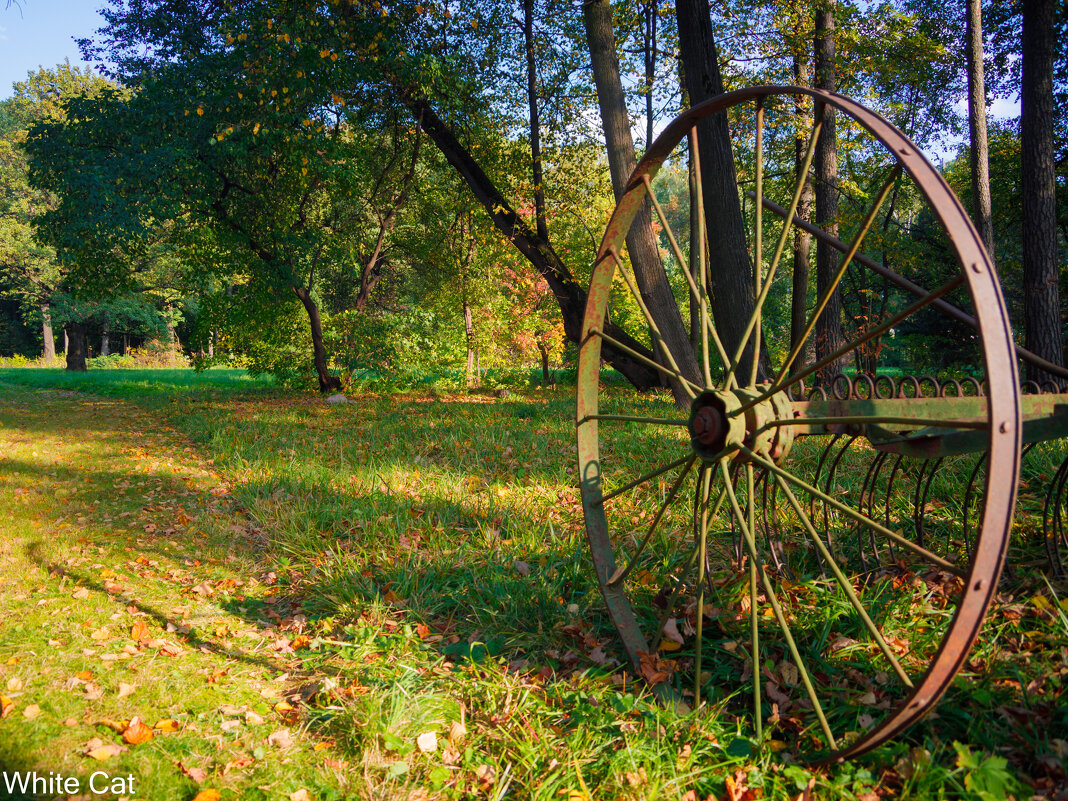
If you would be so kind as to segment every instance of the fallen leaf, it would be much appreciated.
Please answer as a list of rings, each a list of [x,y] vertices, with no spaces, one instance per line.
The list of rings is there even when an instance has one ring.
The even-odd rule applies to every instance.
[[[669,618],[665,624],[663,631],[664,637],[674,643],[681,645],[684,643],[684,639],[682,635],[678,630],[677,623],[675,618]]]
[[[89,591],[86,587],[82,587],[77,590],[73,593],[71,597],[75,599],[86,599],[89,595]]]
[[[181,729],[179,722],[173,719],[163,719],[156,722],[153,728],[162,732],[175,732]]]
[[[219,801],[220,797],[219,791],[212,789],[207,789],[199,792],[191,801]]]
[[[38,704],[31,704],[24,709],[23,714],[24,718],[29,719],[33,719],[40,715],[41,710]]]
[[[125,747],[114,744],[110,744],[100,746],[86,752],[86,756],[99,761],[104,761],[127,750]]]
[[[128,720],[114,720],[106,718],[103,718],[97,721],[97,725],[102,725],[121,735],[128,727],[130,723]]]
[[[109,634],[106,626],[97,629],[90,634],[91,639],[99,641],[105,640],[109,638]]]
[[[317,752],[328,749],[334,747],[335,743],[333,740],[325,740],[318,743],[316,743],[312,750]]]
[[[117,697],[121,699],[134,693],[136,688],[135,685],[129,684],[124,682],[120,682]]]
[[[255,761],[250,757],[242,756],[228,762],[224,767],[221,775],[226,776],[231,770],[240,769],[252,765]]]
[[[485,792],[492,788],[495,782],[495,772],[491,765],[483,764],[478,766],[475,773],[480,789]]]
[[[207,772],[201,768],[187,768],[179,761],[178,766],[182,773],[196,783],[199,784],[206,780],[207,776]]]
[[[246,724],[254,726],[262,725],[265,722],[263,717],[250,710],[245,713],[245,720]]]
[[[458,743],[466,736],[467,732],[466,728],[463,723],[454,720],[451,725],[448,740],[453,743]]]
[[[16,705],[11,699],[4,695],[0,695],[0,720],[9,716]]]
[[[138,717],[134,717],[122,734],[124,741],[131,745],[139,745],[150,741],[155,737],[152,728],[147,725]]]
[[[293,743],[289,730],[284,728],[276,731],[269,735],[267,739],[268,744],[280,748],[289,748]]]
[[[307,790],[302,788],[289,795],[289,801],[310,801],[311,797]]]
[[[131,629],[130,638],[139,643],[146,642],[152,639],[150,629],[147,623],[143,620],[136,620]]]
[[[433,731],[429,731],[419,735],[416,739],[417,746],[422,753],[431,753],[437,749],[437,734]]]
[[[76,678],[83,682],[88,682],[93,678],[93,674],[89,670],[84,670],[74,675]]]
[[[17,677],[12,677],[7,682],[6,687],[9,692],[17,692],[23,689],[23,681]]]
[[[519,575],[525,577],[530,575],[531,571],[531,567],[529,563],[519,560],[517,560],[512,563],[514,568]]]
[[[240,721],[236,720],[230,720],[223,722],[220,726],[221,731],[228,731],[237,727],[240,726]]]

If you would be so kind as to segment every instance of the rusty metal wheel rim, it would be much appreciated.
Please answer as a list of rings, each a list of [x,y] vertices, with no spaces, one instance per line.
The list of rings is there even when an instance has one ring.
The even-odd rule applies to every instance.
[[[603,322],[624,239],[638,210],[647,197],[649,183],[678,144],[703,118],[739,105],[787,95],[806,95],[855,121],[890,152],[928,202],[949,238],[974,306],[987,382],[985,451],[990,465],[983,492],[985,505],[958,603],[941,644],[925,671],[917,677],[912,691],[872,730],[843,746],[818,754],[819,762],[852,758],[888,740],[922,717],[949,686],[976,638],[1000,577],[1012,518],[1019,467],[1021,419],[1013,341],[997,277],[967,215],[943,179],[905,136],[879,115],[840,95],[801,88],[764,86],[727,93],[691,109],[672,122],[650,148],[633,175],[608,224],[593,270],[580,345],[577,402],[577,431],[581,496],[594,569],[608,610],[634,671],[640,671],[641,654],[651,651],[628,598],[624,573],[634,567],[618,564],[604,505],[613,493],[604,493],[601,465],[599,426],[609,415],[599,415],[599,384]],[[656,474],[669,478],[682,468],[672,490],[673,495],[697,462],[698,493],[704,492],[706,510],[711,504],[707,463],[694,454],[675,461]],[[672,693],[661,684],[656,688],[665,697]]]

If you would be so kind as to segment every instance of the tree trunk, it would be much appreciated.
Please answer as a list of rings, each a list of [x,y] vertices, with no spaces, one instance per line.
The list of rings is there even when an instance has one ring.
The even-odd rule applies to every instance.
[[[50,307],[48,303],[42,303],[41,306],[43,345],[43,358],[45,362],[53,361],[56,356],[54,335],[51,318]]]
[[[838,232],[838,203],[836,129],[834,109],[817,103],[815,111],[817,115],[822,114],[822,125],[817,141],[814,159],[816,180],[815,193],[815,225],[837,238]],[[815,31],[815,75],[817,88],[836,91],[834,6],[832,0],[816,12]],[[816,325],[816,358],[820,359],[835,351],[845,343],[842,325],[841,291],[839,285],[832,294]],[[818,239],[816,247],[817,251],[817,297],[824,297],[839,267],[840,252]],[[817,378],[820,383],[829,384],[841,371],[841,364],[836,362],[819,371]]]
[[[808,294],[810,278],[811,234],[796,225],[793,232],[794,248],[791,305],[791,352],[800,342],[808,323]],[[806,97],[799,94],[794,103],[795,135],[795,180],[801,177],[800,172],[803,166],[806,146],[804,131],[809,128],[810,110]],[[793,61],[795,86],[810,87],[809,63],[802,52],[795,51]],[[810,221],[814,194],[810,176],[805,182],[796,213],[801,220]],[[797,372],[804,367],[807,355],[803,352],[795,359],[790,372]]]
[[[545,342],[541,339],[537,337],[536,343],[540,353],[543,383],[544,386],[548,386],[550,381],[549,364],[549,351]]]
[[[613,190],[617,201],[624,195],[628,181],[636,165],[635,153],[620,75],[611,20],[611,9],[608,0],[586,0],[583,5],[585,27],[606,143]],[[695,383],[700,383],[698,365],[662,262],[652,225],[652,206],[647,200],[638,212],[626,238],[626,242],[638,289],[651,316],[683,375]],[[676,402],[684,406],[689,406],[689,397],[680,381],[672,379],[670,383]],[[653,347],[657,361],[666,365],[667,361],[659,347]]]
[[[985,247],[993,259],[993,232],[986,108],[981,0],[967,0],[967,63],[971,175],[975,223]]]
[[[698,143],[709,249],[708,272],[712,316],[730,357],[736,352],[755,306],[754,277],[747,246],[727,117],[724,111],[706,119],[698,128]],[[718,54],[707,3],[700,0],[677,0],[676,5],[680,50],[686,89],[693,106],[722,93],[724,89],[718,62]],[[750,373],[754,339],[750,336],[736,372],[747,380]],[[757,381],[767,376],[762,364]]]
[[[99,356],[106,356],[110,355],[110,345],[108,328],[104,326],[101,336],[101,346]]]
[[[86,322],[77,323],[68,323],[65,330],[68,338],[66,353],[66,370],[86,372]]]
[[[1023,0],[1021,123],[1022,168],[1021,184],[1023,223],[1022,227],[1025,339],[1027,348],[1039,356],[1058,365],[1063,364],[1057,255],[1057,232],[1053,133],[1053,67],[1057,33],[1055,0]],[[1059,379],[1029,363],[1028,378],[1039,381]]]
[[[473,321],[471,309],[465,294],[463,301],[463,309],[465,330],[466,352],[466,376],[465,385],[469,388],[474,386],[474,363],[475,355]]]
[[[64,327],[64,354],[69,350],[69,334],[66,327]]]
[[[303,304],[308,315],[313,345],[313,352],[314,364],[321,392],[337,391],[341,389],[341,380],[329,372],[323,339],[320,313],[317,305],[308,290],[303,287],[293,286],[293,291]]]
[[[583,316],[586,303],[586,294],[547,240],[539,236],[527,226],[444,121],[435,113],[424,97],[407,96],[405,101],[425,132],[467,185],[495,225],[538,271],[549,285],[560,308],[565,334],[570,341],[580,344]],[[659,385],[659,372],[605,342],[602,349],[603,357],[640,391]],[[626,346],[651,359],[651,352],[622,329],[606,320],[603,331]]]
[[[543,173],[540,145],[540,127],[537,88],[537,67],[533,34],[533,12],[534,0],[523,0],[524,20],[523,26],[527,67],[527,86],[531,150],[531,161],[535,208],[536,229],[539,237],[547,241],[549,237],[547,227]]]
[[[690,244],[688,256],[689,263],[687,267],[695,286],[699,286],[701,281],[699,256],[696,245],[699,240],[699,221],[697,213],[691,213],[689,223],[689,240]],[[701,313],[700,302],[693,292],[688,292],[689,301],[690,343],[694,352],[698,354],[701,341]],[[698,187],[696,179],[696,170],[695,161],[691,152],[688,156],[688,183],[690,210],[697,210],[697,195]]]

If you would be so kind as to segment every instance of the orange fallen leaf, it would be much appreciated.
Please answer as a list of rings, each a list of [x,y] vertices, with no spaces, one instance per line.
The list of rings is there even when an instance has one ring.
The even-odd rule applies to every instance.
[[[316,744],[313,748],[314,751],[320,751],[332,748],[336,743],[332,740],[325,740]]]
[[[130,695],[134,692],[136,688],[135,685],[129,684],[124,682],[120,682],[117,697],[121,699]]]
[[[31,704],[24,709],[23,714],[24,718],[29,719],[35,718],[42,712],[38,704]]]
[[[164,732],[173,732],[178,731],[181,727],[178,721],[171,719],[161,719],[155,723],[154,728],[157,730]]]
[[[311,797],[306,789],[302,788],[289,795],[289,801],[310,801]]]
[[[191,801],[219,801],[220,797],[219,791],[212,789],[207,789],[199,792]]]
[[[92,681],[93,675],[89,670],[83,670],[75,674],[75,679],[76,678],[84,682]]]
[[[131,628],[130,638],[139,643],[146,642],[152,639],[150,629],[147,623],[143,620],[137,620]]]
[[[9,716],[16,705],[11,699],[4,695],[0,695],[0,720]]]
[[[147,725],[138,717],[134,717],[122,734],[124,741],[131,745],[137,745],[151,741],[154,737],[152,728]]]
[[[207,777],[207,772],[201,768],[187,768],[183,763],[179,762],[178,766],[182,773],[196,783],[199,784],[205,781]]]
[[[222,772],[223,776],[227,775],[230,771],[247,767],[253,764],[254,760],[250,757],[242,756],[228,762],[227,763]]]

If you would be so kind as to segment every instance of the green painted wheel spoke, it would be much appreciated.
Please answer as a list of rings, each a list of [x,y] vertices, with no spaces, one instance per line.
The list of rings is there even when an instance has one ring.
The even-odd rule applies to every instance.
[[[644,552],[664,514],[674,499],[687,475],[698,457],[694,455],[688,459],[650,525],[646,534],[624,569],[619,570],[609,578],[607,584],[612,585],[624,580],[631,572]]]
[[[761,203],[754,203],[755,222],[754,227],[754,266],[755,296],[760,297],[762,288],[761,284],[763,264],[763,207]],[[755,143],[755,189],[759,197],[763,197],[763,150],[762,146],[764,118],[763,98],[757,101]],[[761,349],[762,325],[759,314],[755,327],[754,344],[754,357],[752,361],[749,382],[749,386],[755,385],[758,371],[759,355]]]
[[[674,461],[623,485],[610,493],[603,495],[599,501],[599,506],[625,492],[651,480],[656,477],[677,467],[678,467],[694,458],[691,453],[679,459]]]
[[[667,236],[674,255],[680,266],[680,271],[685,278],[691,294],[698,303],[701,310],[701,326],[707,325],[713,341],[724,369],[729,362],[725,349],[715,327],[708,319],[708,298],[703,286],[699,288],[695,282],[668,220],[652,190],[649,175],[642,175],[649,197]],[[707,341],[704,341],[702,352],[702,368],[707,367],[708,358]],[[710,368],[705,375],[708,386],[712,386]],[[697,189],[700,193],[700,179],[698,175],[697,182]]]
[[[780,488],[784,491],[789,503],[825,562],[828,564],[838,583],[898,677],[906,687],[913,688],[912,682],[901,666],[897,658],[863,605],[850,582],[817,532],[809,517],[804,511],[782,476],[776,475],[775,479]]]
[[[702,664],[703,634],[703,614],[707,560],[708,508],[708,502],[710,494],[712,470],[705,470],[701,473],[699,538],[698,547],[698,579],[696,616],[695,673],[694,690],[695,708],[700,707],[700,699]]]
[[[767,276],[756,299],[754,307],[729,367],[727,377],[723,384],[724,388],[728,386],[736,371],[754,328],[760,321],[762,308],[773,280],[792,228],[794,214],[799,204],[804,187],[808,179],[808,174],[822,122],[822,118],[817,118],[810,135],[802,169],[795,185],[788,216],[785,220]],[[759,352],[754,352],[754,360],[759,360]]]
[[[840,512],[913,553],[932,564],[959,577],[964,577],[964,573],[955,565],[869,518],[826,493],[760,456],[744,446],[739,446],[739,450],[755,462],[833,507]]]
[[[649,327],[652,336],[662,352],[670,367],[676,375],[680,377],[680,382],[686,392],[692,400],[696,397],[692,383],[688,380],[682,377],[682,373],[675,359],[662,336],[658,327],[652,315],[649,311],[637,287],[633,282],[625,269],[617,250],[613,248],[611,253],[616,263],[618,271],[643,314]]]
[[[868,232],[885,200],[901,173],[902,168],[899,162],[894,167],[880,189],[875,200],[860,226],[836,274],[826,289],[811,317],[802,335],[798,340],[773,383],[780,384],[797,358],[815,327],[818,320],[831,299]],[[756,202],[757,209],[763,207],[762,202]],[[762,198],[762,194],[758,188],[758,197]],[[790,220],[794,219],[791,213]]]
[[[664,374],[681,382],[686,386],[691,397],[696,397],[696,393],[704,390],[692,383],[676,370],[673,371],[620,342],[599,329],[590,328],[589,336],[597,336],[614,347],[624,352],[646,365]]]
[[[844,345],[829,355],[811,364],[807,367],[783,380],[775,382],[760,394],[727,413],[728,418],[744,413],[758,404],[785,390],[826,366],[859,349],[861,345],[882,335],[901,322],[955,289],[965,282],[966,276],[961,272],[955,277],[883,323],[860,337]]]
[[[759,561],[753,534],[749,528],[730,483],[725,461],[721,461],[720,465],[722,474],[727,485],[727,493],[738,524],[741,529],[751,560],[759,573],[766,597],[772,607],[773,612],[805,687],[808,696],[831,750],[838,748],[811,679],[781,608],[769,577]],[[754,683],[759,686],[759,663],[754,661]]]
[[[759,741],[762,736],[762,710],[759,669],[760,664],[759,647],[759,621],[757,597],[757,564],[755,548],[751,549],[749,571],[750,609],[750,635],[754,677],[754,716],[756,724],[756,734]],[[746,463],[747,483],[747,503],[749,532],[755,529],[755,515],[753,469],[751,463]]]

